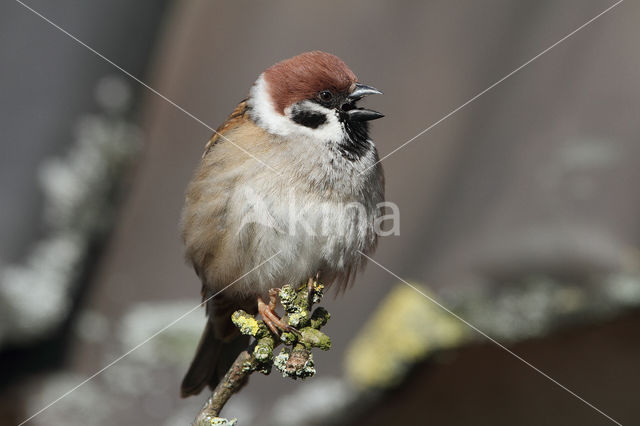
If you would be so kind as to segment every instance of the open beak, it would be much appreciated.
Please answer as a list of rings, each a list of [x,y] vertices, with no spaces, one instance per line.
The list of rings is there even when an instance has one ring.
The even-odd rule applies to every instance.
[[[383,114],[376,111],[362,108],[352,108],[345,111],[348,120],[353,121],[358,121],[360,122],[374,120],[385,116]],[[347,97],[351,105],[357,101],[368,95],[375,94],[382,94],[382,92],[370,86],[359,83],[356,83],[353,91]]]

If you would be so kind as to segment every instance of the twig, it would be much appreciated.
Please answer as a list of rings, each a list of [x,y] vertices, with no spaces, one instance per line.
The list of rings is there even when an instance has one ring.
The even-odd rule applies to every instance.
[[[285,332],[278,336],[272,334],[262,320],[257,320],[251,315],[241,310],[234,312],[231,319],[243,334],[253,336],[255,339],[247,349],[240,353],[201,410],[194,422],[195,426],[234,425],[236,421],[218,417],[223,407],[233,394],[239,391],[248,381],[249,377],[255,370],[268,375],[274,365],[285,376],[295,379],[313,376],[316,372],[311,351],[314,346],[327,351],[331,345],[330,337],[318,330],[327,323],[330,315],[324,308],[318,307],[310,314],[312,306],[322,300],[323,286],[312,279],[308,282],[296,289],[288,285],[283,287],[279,293],[281,302],[287,313],[287,322],[298,329],[299,333]],[[281,342],[285,345],[279,354],[274,357],[274,350]]]

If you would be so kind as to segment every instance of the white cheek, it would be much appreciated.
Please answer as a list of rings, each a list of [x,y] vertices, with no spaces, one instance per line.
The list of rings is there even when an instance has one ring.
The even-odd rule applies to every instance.
[[[277,112],[274,107],[263,75],[261,75],[254,84],[250,92],[250,96],[248,103],[252,110],[251,115],[257,124],[272,134],[285,137],[292,136],[305,137],[313,139],[317,139],[324,142],[337,142],[341,141],[344,131],[335,111],[328,109],[309,101],[303,101],[298,104],[305,109],[315,110],[321,112],[327,116],[327,121],[315,129],[310,128],[296,123],[291,119],[291,107],[286,108],[283,115]]]
[[[344,130],[342,125],[335,110],[326,108],[311,101],[305,100],[297,104],[298,107],[307,111],[316,111],[326,116],[327,121],[314,129],[306,126],[295,123],[292,119],[292,107],[285,108],[284,112],[292,126],[294,127],[293,132],[312,138],[315,138],[325,142],[332,142],[339,143],[343,138]]]

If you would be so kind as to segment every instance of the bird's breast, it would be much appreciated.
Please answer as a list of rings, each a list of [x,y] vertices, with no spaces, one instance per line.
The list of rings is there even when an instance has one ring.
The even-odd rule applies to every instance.
[[[297,145],[279,146],[264,152],[260,159],[274,168],[276,172],[251,161],[245,161],[232,167],[224,160],[226,152],[220,152],[217,160],[211,160],[211,165],[200,173],[192,185],[188,195],[183,220],[183,235],[187,248],[187,255],[207,286],[215,290],[234,283],[227,291],[244,295],[263,294],[270,288],[304,281],[319,272],[326,276],[335,277],[345,274],[361,260],[360,251],[368,252],[376,243],[375,222],[380,213],[379,204],[383,199],[382,178],[375,168],[365,174],[354,168],[354,164],[338,154],[334,155],[323,147],[299,141]],[[207,155],[216,154],[215,150]]]

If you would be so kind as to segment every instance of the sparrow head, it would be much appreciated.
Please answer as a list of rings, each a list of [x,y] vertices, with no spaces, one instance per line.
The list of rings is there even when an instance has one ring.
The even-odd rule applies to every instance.
[[[264,71],[252,87],[248,101],[252,116],[256,123],[271,133],[283,136],[306,136],[326,142],[348,145],[355,139],[368,139],[366,121],[384,117],[380,112],[356,107],[356,102],[370,94],[382,94],[376,89],[358,82],[355,75],[342,60],[331,54],[319,51],[304,53],[276,64]]]

